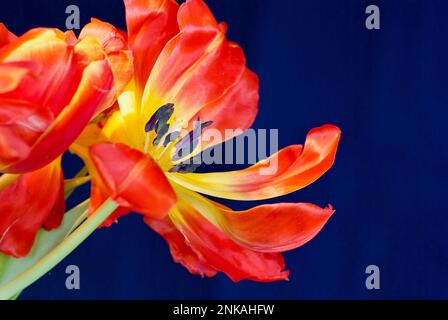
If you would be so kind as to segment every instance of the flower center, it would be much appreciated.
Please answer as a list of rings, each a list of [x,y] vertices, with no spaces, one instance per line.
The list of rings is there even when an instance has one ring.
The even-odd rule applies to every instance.
[[[151,148],[151,156],[158,162],[161,158],[165,156],[167,151],[174,148],[174,155],[170,157],[170,162],[177,162],[186,158],[194,152],[200,143],[200,139],[204,129],[212,125],[212,121],[203,122],[198,118],[194,121],[192,130],[188,132],[183,132],[185,126],[182,121],[170,121],[174,113],[175,108],[173,103],[167,103],[159,108],[151,117],[144,127],[146,137],[144,151],[147,154]],[[191,158],[187,160],[170,167],[169,172],[187,173],[194,172],[200,165],[200,163],[193,163]]]

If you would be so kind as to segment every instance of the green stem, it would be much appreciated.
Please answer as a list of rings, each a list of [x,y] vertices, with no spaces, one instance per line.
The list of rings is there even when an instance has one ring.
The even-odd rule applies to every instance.
[[[71,195],[76,189],[78,187],[90,181],[90,177],[85,177],[88,172],[87,168],[85,165],[72,179],[66,180],[64,185],[65,193],[65,199],[68,199]]]
[[[109,216],[118,206],[113,200],[109,199],[104,202],[102,206],[97,209],[93,215],[89,218],[78,228],[56,247],[40,260],[33,266],[4,285],[0,287],[0,300],[5,300],[14,296],[44,275],[61,261],[75,249],[106,220]]]
[[[13,295],[9,300],[17,300],[22,292],[17,293],[14,297]]]

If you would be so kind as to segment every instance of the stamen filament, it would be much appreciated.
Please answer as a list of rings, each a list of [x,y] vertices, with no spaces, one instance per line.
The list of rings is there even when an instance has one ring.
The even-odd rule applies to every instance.
[[[146,135],[144,147],[144,153],[147,154],[149,150],[150,142],[150,132],[147,132]]]
[[[157,155],[156,161],[159,161],[163,156],[169,148],[169,147],[171,143],[169,144],[168,144],[158,156]]]

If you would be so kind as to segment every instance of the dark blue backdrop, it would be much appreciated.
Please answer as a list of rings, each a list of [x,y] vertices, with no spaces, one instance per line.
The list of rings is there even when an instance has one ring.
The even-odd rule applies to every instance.
[[[302,201],[325,205],[330,201],[338,211],[319,236],[306,246],[286,254],[286,262],[292,273],[290,282],[264,284],[245,282],[235,284],[222,275],[209,279],[192,276],[181,266],[173,263],[165,242],[143,224],[140,217],[134,215],[123,218],[118,225],[97,232],[49,274],[23,293],[22,298],[88,298],[186,299],[191,298],[270,298],[279,299],[356,298],[367,299],[390,298],[448,298],[448,247],[447,234],[448,156],[446,122],[448,99],[446,75],[447,37],[446,14],[448,3],[442,0],[390,0],[384,1],[338,0],[291,1],[257,0],[208,0],[217,18],[229,23],[229,38],[241,44],[247,55],[249,65],[261,78],[260,114],[255,126],[262,128],[280,128],[280,146],[303,142],[308,129],[326,123],[334,123],[343,129],[343,138],[335,166],[322,179],[305,189],[280,199],[284,201]],[[0,20],[18,35],[31,27],[43,25],[65,28],[65,6],[72,4],[80,5],[83,24],[94,16],[124,28],[124,8],[121,0],[16,0],[1,2]],[[371,3],[381,7],[381,31],[369,31],[364,27],[365,9]],[[381,291],[368,291],[365,287],[365,267],[372,263],[381,268]],[[81,291],[65,290],[65,266],[75,264],[81,268]],[[68,158],[65,164],[74,173],[78,164]],[[247,207],[253,203],[232,204],[234,208]]]

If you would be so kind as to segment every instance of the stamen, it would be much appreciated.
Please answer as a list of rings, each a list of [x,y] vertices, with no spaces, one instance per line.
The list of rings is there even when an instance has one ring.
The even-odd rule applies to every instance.
[[[150,146],[151,132],[154,131],[156,135],[151,144],[156,148],[150,152],[157,161],[161,159],[169,148],[169,145],[178,139],[181,135],[176,120],[172,125],[172,132],[170,132],[170,124],[167,123],[171,118],[174,112],[174,103],[167,103],[161,107],[154,113],[145,126],[146,137],[144,147],[144,152],[148,153]],[[197,147],[199,143],[199,139],[202,134],[204,129],[212,125],[214,121],[209,121],[202,123],[199,117],[194,123],[192,131],[178,141],[175,145],[175,150],[176,154],[171,161],[178,161],[192,153]],[[182,172],[180,173],[194,172],[200,165],[195,164],[181,163],[172,168],[172,172]]]
[[[151,133],[147,132],[146,135],[144,147],[144,152],[145,154],[148,153],[149,150],[150,134]]]
[[[167,122],[171,117],[174,111],[174,104],[172,103],[168,103],[159,108],[150,119],[145,126],[145,132],[149,132],[153,130],[156,126],[158,122],[162,121],[163,122]]]
[[[177,161],[191,154],[195,150],[199,143],[199,139],[203,133],[203,129],[212,125],[214,121],[210,121],[202,123],[198,117],[194,124],[194,129],[177,142],[175,146],[176,151],[176,155],[173,157],[172,161]]]
[[[182,174],[188,173],[192,173],[196,171],[201,165],[202,164],[181,163],[179,164],[178,164],[169,170],[169,172],[174,173],[184,173]]]
[[[155,131],[157,135],[155,139],[153,140],[153,144],[154,146],[158,146],[163,137],[167,134],[169,129],[169,125],[165,122],[163,122],[159,121],[156,126],[156,127]]]
[[[180,136],[181,132],[179,131],[175,131],[170,133],[166,136],[166,137],[164,141],[163,146],[166,147],[172,142],[174,141]]]
[[[150,134],[154,129],[156,133],[156,137],[153,141],[153,145],[156,146],[158,145],[166,133],[168,132],[169,128],[168,122],[172,116],[174,112],[174,103],[168,103],[159,108],[152,116],[145,126],[146,137],[145,139],[144,152],[147,153],[149,149],[150,145]]]

